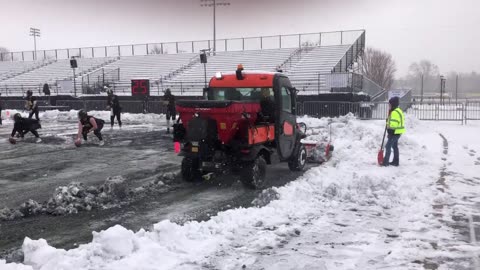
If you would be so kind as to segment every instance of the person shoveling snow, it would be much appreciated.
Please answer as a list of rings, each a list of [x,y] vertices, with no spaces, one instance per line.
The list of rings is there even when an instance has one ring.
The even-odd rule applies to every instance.
[[[379,164],[383,166],[388,166],[390,165],[395,166],[399,166],[399,156],[398,141],[401,135],[405,133],[405,117],[403,112],[399,106],[399,97],[394,97],[389,100],[390,108],[389,116],[387,120],[386,126],[386,130],[388,134],[388,138],[387,142],[385,146],[386,150],[383,160],[379,160]],[[393,149],[393,160],[394,161],[390,162],[391,149]]]

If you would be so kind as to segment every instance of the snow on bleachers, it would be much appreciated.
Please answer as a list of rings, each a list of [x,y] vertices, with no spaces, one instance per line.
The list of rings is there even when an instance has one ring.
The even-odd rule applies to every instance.
[[[283,67],[284,71],[290,78],[294,86],[299,90],[318,89],[318,84],[325,85],[325,76],[319,77],[319,74],[329,74],[335,66],[345,54],[351,45],[336,45],[332,46],[309,47],[300,49],[293,48],[219,52],[208,57],[207,70],[207,79],[212,77],[217,72],[234,71],[238,64],[242,64],[245,70],[257,70],[274,71],[288,60],[288,67]],[[204,65],[200,63],[198,53],[186,53],[182,54],[166,54],[139,56],[126,56],[118,58],[77,58],[78,66],[76,70],[77,79],[103,66],[107,71],[119,68],[120,80],[114,83],[116,91],[129,92],[131,79],[140,78],[149,78],[152,84],[159,92],[169,86],[174,92],[202,92],[204,77]],[[69,60],[59,60],[32,70],[33,64],[42,65],[42,62],[0,62],[0,88],[22,89],[26,86],[33,86],[37,87],[46,83],[55,84],[56,80],[71,79],[73,75]],[[31,70],[20,75],[2,80],[2,74],[8,72],[27,70]]]
[[[58,80],[73,78],[73,72],[70,66],[70,60],[57,60],[57,61],[26,73],[20,75],[0,82],[0,85],[8,85],[12,87],[24,85],[32,85],[48,83],[53,85]],[[76,75],[90,71],[112,60],[112,58],[78,58],[77,61],[78,67],[75,71]],[[26,62],[14,62],[18,65],[21,65]]]
[[[27,61],[23,62],[13,61],[14,62],[8,61],[0,61],[0,81],[29,70],[33,69],[38,66],[42,64],[44,62],[38,61]]]
[[[188,64],[192,58],[198,57],[198,54],[186,53],[180,54],[164,54],[140,56],[132,56],[122,57],[117,61],[107,66],[107,68],[120,68],[120,80],[119,84],[129,84],[131,79],[140,78],[147,78],[153,81],[158,80],[163,77],[166,76],[172,72],[177,70]]]
[[[345,54],[351,45],[337,45],[333,46],[327,46],[315,47],[307,53],[303,54],[301,60],[286,73],[292,81],[295,82],[295,85],[299,90],[304,89],[313,84],[318,88],[318,81],[320,77],[320,85],[324,85],[326,76],[319,76],[319,74],[330,74],[332,70]]]
[[[287,49],[269,49],[261,50],[243,51],[221,52],[217,52],[215,56],[212,55],[207,58],[208,62],[206,66],[207,72],[207,78],[214,76],[216,72],[234,71],[237,67],[238,64],[242,64],[245,70],[256,70],[275,71],[276,68],[289,58],[291,54],[295,51],[295,48],[289,48]],[[174,78],[173,81],[186,81],[190,82],[197,81],[204,81],[204,65],[199,62],[180,75]]]

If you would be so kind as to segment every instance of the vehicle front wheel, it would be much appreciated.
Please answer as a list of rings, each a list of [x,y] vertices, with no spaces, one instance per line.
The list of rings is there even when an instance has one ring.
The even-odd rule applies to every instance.
[[[181,168],[181,173],[183,181],[192,182],[200,178],[199,162],[198,158],[196,158],[184,157],[182,161]]]
[[[288,163],[289,169],[292,171],[302,171],[305,166],[307,158],[307,154],[306,149],[304,145],[301,145],[296,153]]]
[[[240,171],[242,183],[249,188],[256,189],[261,189],[265,187],[266,183],[266,168],[267,164],[263,156],[258,156],[255,160],[251,162],[245,163],[241,171]]]

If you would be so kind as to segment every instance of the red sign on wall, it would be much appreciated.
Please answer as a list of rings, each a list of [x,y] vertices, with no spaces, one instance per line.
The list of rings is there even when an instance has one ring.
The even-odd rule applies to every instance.
[[[150,90],[150,84],[148,79],[132,79],[131,82],[131,88],[132,96],[149,96]]]

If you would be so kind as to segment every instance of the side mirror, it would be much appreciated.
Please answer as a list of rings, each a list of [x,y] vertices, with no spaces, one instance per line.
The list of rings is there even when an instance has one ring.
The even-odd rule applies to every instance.
[[[206,100],[208,100],[208,96],[209,88],[207,87],[205,88],[203,88],[203,98]]]
[[[301,131],[302,131],[303,134],[306,134],[307,126],[306,124],[302,122],[298,122],[297,125],[298,129]]]

